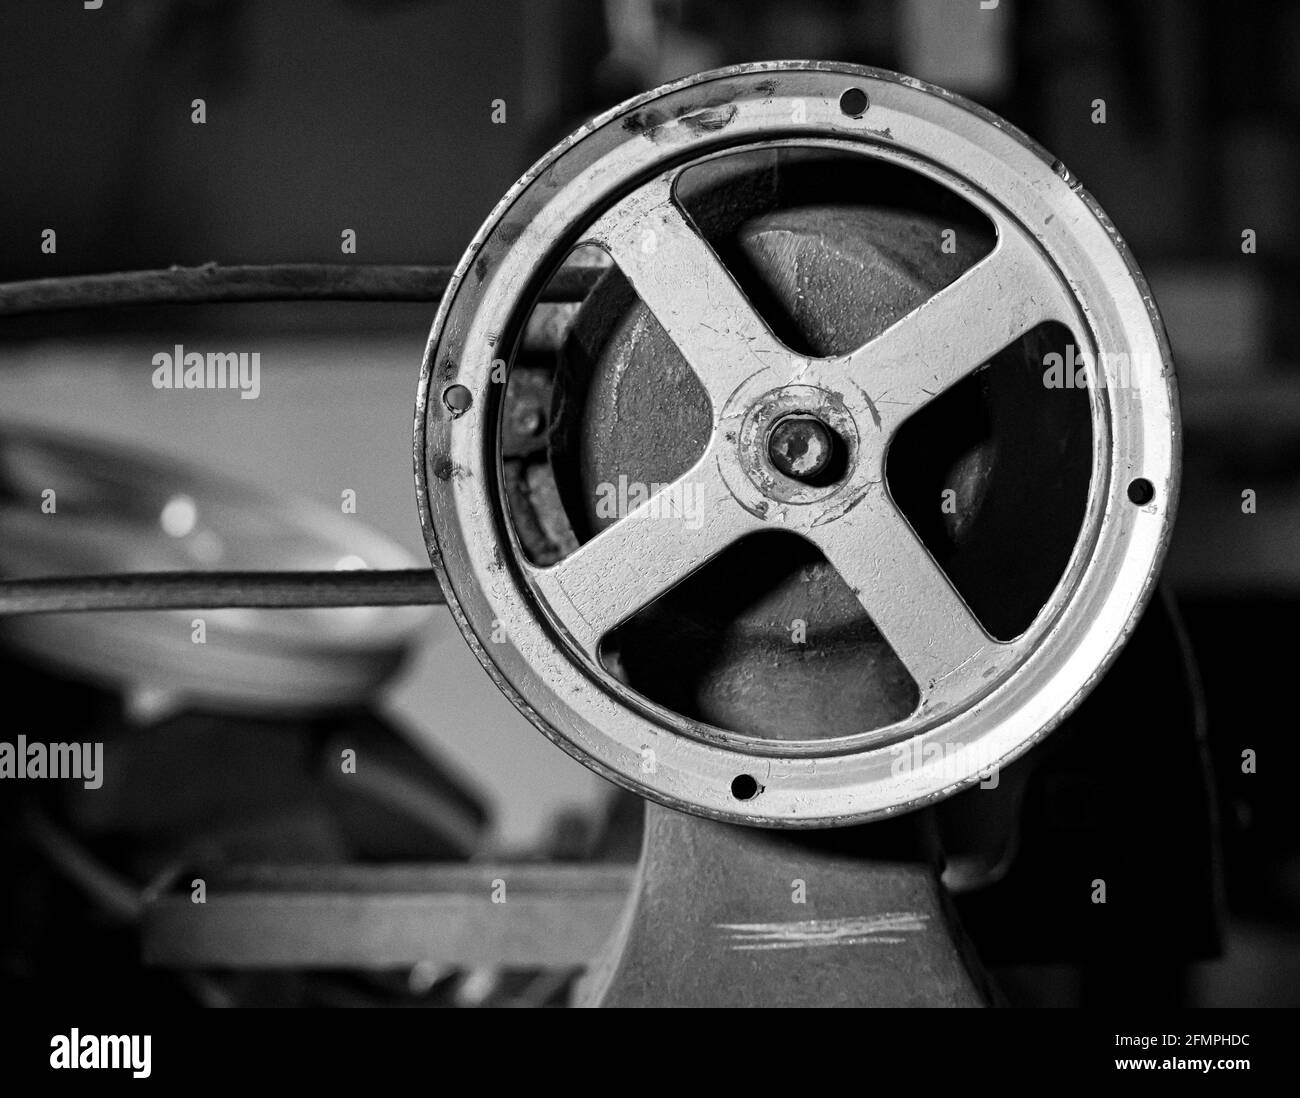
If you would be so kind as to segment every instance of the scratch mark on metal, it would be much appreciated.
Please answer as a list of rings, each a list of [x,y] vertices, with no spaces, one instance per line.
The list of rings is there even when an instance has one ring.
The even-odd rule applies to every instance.
[[[864,390],[860,390],[875,425],[878,430],[882,425],[882,420],[876,404]]]
[[[899,944],[906,940],[902,935],[924,932],[929,915],[917,913],[892,912],[871,916],[854,916],[786,922],[727,924],[715,924],[715,928],[724,931],[733,951],[760,951],[865,944]]]

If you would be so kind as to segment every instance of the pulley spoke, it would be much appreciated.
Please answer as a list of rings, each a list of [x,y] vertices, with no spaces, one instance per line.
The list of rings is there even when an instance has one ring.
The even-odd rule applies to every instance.
[[[1073,314],[1065,289],[1029,241],[1016,229],[1005,226],[993,251],[954,281],[851,355],[847,362],[871,394],[886,435],[915,411],[971,373],[1036,325],[1051,320],[1069,322]]]
[[[669,335],[708,392],[717,416],[737,386],[758,370],[787,363],[793,355],[772,333],[712,248],[690,224],[672,196],[672,180],[676,173],[669,173],[638,190],[607,212],[586,236],[607,249],[640,298]]]
[[[816,528],[811,536],[843,578],[917,683],[923,705],[960,698],[1004,668],[1014,654],[1014,646],[997,642],[988,635],[881,485],[875,485],[857,506],[838,519]]]
[[[602,636],[689,575],[743,535],[761,527],[761,520],[745,511],[732,496],[718,472],[711,450],[683,477],[654,491],[638,506],[555,565],[530,571],[535,584],[575,641],[590,654],[596,652]]]

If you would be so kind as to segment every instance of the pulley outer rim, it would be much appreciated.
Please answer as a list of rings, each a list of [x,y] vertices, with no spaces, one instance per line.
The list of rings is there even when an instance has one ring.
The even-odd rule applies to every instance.
[[[781,61],[730,67],[681,80],[634,98],[593,120],[551,150],[499,202],[458,264],[426,347],[416,404],[414,461],[421,523],[429,553],[459,628],[499,688],[545,735],[594,771],[647,797],[694,814],[763,826],[822,827],[861,822],[913,809],[977,783],[990,765],[1003,766],[1024,753],[1063,720],[1098,682],[1127,639],[1152,592],[1176,516],[1181,435],[1176,384],[1163,325],[1142,273],[1105,213],[1062,165],[1008,123],[959,96],[900,74],[841,63]],[[988,179],[958,165],[973,160],[1008,180],[1020,206],[1051,208],[1042,224],[1028,223],[1004,193],[993,193],[1052,258],[1080,303],[1094,348],[1146,352],[1162,364],[1161,377],[1141,391],[1141,416],[1121,418],[1113,411],[1106,484],[1089,491],[1104,507],[1096,548],[1130,547],[1111,572],[1092,559],[1082,568],[1080,591],[1034,652],[993,692],[910,743],[917,761],[938,745],[939,758],[898,772],[898,755],[884,747],[859,752],[779,757],[680,735],[611,696],[540,621],[527,582],[502,551],[512,543],[496,490],[495,453],[485,444],[499,415],[502,386],[478,385],[494,357],[507,358],[509,333],[498,327],[496,344],[461,356],[487,294],[509,302],[512,313],[574,240],[556,238],[538,250],[535,216],[599,160],[593,137],[652,157],[635,178],[755,137],[709,128],[731,102],[785,98],[799,86],[810,109],[806,137],[856,138],[936,161],[989,194]],[[865,86],[872,104],[861,120],[837,115],[845,79]],[[470,410],[454,419],[441,404],[441,392],[452,382],[468,385],[476,398]],[[529,270],[505,285],[503,275],[520,240],[537,252]],[[1157,487],[1153,503],[1137,508],[1126,499],[1126,485],[1140,475]],[[731,778],[752,773],[763,791],[749,802],[733,800]],[[907,145],[912,126],[934,126],[948,138],[927,149]],[[557,169],[584,142],[588,155],[578,173],[556,181]],[[1019,707],[1008,701],[1031,675],[1041,683]],[[729,83],[743,85],[734,96],[703,95]],[[637,113],[652,104],[676,111],[647,118]],[[655,751],[655,772],[641,769],[645,748]],[[500,624],[510,639],[502,645],[489,639]]]

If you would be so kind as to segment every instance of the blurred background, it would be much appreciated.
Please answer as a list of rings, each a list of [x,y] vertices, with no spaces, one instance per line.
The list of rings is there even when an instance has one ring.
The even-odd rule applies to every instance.
[[[310,5],[219,0],[105,0],[102,9],[27,0],[0,9],[0,128],[5,200],[0,206],[0,280],[203,263],[331,262],[453,264],[505,189],[542,153],[587,117],[643,90],[705,68],[768,58],[826,58],[894,68],[970,96],[1013,122],[1065,162],[1108,212],[1148,275],[1169,330],[1182,385],[1186,455],[1180,519],[1167,571],[1202,674],[1222,833],[1230,929],[1225,957],[1189,968],[1184,998],[1197,1003],[1300,1003],[1300,845],[1283,780],[1300,763],[1288,694],[1294,610],[1300,585],[1300,374],[1296,357],[1300,195],[1300,8],[1287,4],[1100,0],[822,0],[479,0],[326,0]],[[355,492],[357,520],[415,563],[426,559],[411,484],[410,423],[418,369],[433,310],[423,306],[304,304],[60,314],[3,324],[0,416],[6,425],[122,443],[339,512],[342,493]],[[505,852],[581,849],[608,808],[608,787],[537,734],[488,681],[447,617],[435,612],[410,631],[410,652],[367,713],[385,726],[397,770],[416,765],[398,754],[408,747],[457,805],[477,849]],[[151,387],[152,355],[176,345],[261,352],[261,396],[244,402],[231,392],[173,393]],[[156,683],[131,692],[126,716],[170,717],[176,705]],[[340,253],[344,230],[355,231],[356,253]],[[1257,772],[1242,773],[1244,750],[1256,751]],[[33,689],[25,668],[9,695]],[[193,122],[194,100],[204,100],[205,122]]]

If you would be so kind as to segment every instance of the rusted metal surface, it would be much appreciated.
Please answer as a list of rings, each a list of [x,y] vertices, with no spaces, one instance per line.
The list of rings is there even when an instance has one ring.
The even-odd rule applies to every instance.
[[[636,883],[618,933],[589,973],[581,990],[582,1005],[611,1007],[980,1006],[989,1001],[983,980],[957,929],[932,866],[920,859],[926,842],[923,819],[871,825],[871,836],[840,834],[857,839],[857,846],[824,842],[818,835],[786,835],[703,820],[649,803],[645,844]]]
[[[85,611],[114,611],[178,609],[275,608],[430,605],[444,602],[435,573],[426,569],[376,571],[272,572],[184,572],[128,573],[70,578],[57,577],[0,581],[0,616]]]
[[[436,302],[451,284],[452,268],[443,266],[320,264],[244,265],[209,265],[50,278],[0,284],[0,316],[17,316],[54,311],[129,306],[316,300]],[[554,302],[579,300],[599,272],[576,270],[551,281],[545,296]]]
[[[185,968],[397,968],[430,961],[468,967],[567,967],[588,965],[613,930],[631,886],[633,871],[630,866],[476,865],[388,867],[311,867],[269,866],[184,875],[183,891],[154,898],[146,907],[143,924],[143,956],[148,965]],[[202,876],[206,885],[206,903],[192,903],[188,882]]]

